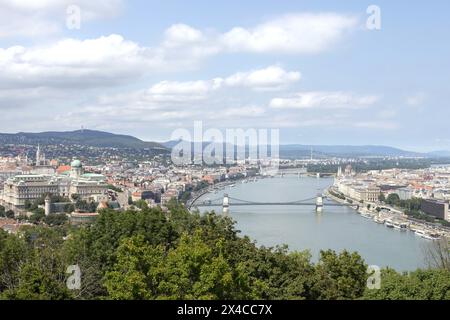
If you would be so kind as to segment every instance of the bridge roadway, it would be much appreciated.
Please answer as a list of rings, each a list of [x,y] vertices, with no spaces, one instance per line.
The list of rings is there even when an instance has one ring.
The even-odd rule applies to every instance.
[[[305,203],[307,202],[301,203],[278,202],[266,202],[244,203],[236,203],[230,202],[229,205],[230,207],[239,206],[316,206],[316,203]],[[222,206],[222,203],[201,203],[197,204],[192,204],[193,207],[217,207]],[[329,203],[324,203],[323,207],[324,206],[336,206],[359,207],[359,204],[351,204]]]
[[[256,202],[228,197],[226,194],[227,200],[227,207],[242,206],[318,206],[317,202],[309,202],[312,200],[317,198],[312,198],[294,201],[286,202]],[[224,205],[220,198],[211,200],[205,200],[201,202],[197,203],[198,198],[190,204],[189,208],[194,207],[218,207]],[[352,204],[348,203],[323,203],[321,199],[321,202],[321,206],[326,206],[345,207],[343,206],[351,207],[355,207],[359,208],[360,204],[358,203]],[[319,196],[322,199],[327,197]]]

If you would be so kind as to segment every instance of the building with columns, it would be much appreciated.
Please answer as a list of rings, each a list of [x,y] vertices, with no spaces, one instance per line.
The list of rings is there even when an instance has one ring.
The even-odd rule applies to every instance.
[[[88,201],[94,201],[98,202],[105,199],[108,187],[106,181],[106,177],[98,174],[84,173],[83,166],[79,160],[74,160],[71,164],[71,170],[60,174],[38,174],[18,175],[10,178],[5,181],[3,191],[0,195],[0,202],[9,206],[20,208],[25,206],[26,201],[32,201],[41,197],[46,194],[59,195],[70,199],[74,195],[78,195],[80,199]]]

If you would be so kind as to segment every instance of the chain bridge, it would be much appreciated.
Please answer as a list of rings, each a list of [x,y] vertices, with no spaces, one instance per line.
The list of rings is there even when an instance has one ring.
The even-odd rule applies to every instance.
[[[345,206],[354,208],[359,209],[360,204],[342,203],[328,202],[326,203],[323,201],[326,197],[322,195],[318,195],[317,197],[292,201],[282,202],[258,202],[231,197],[227,194],[224,194],[224,196],[219,198],[213,199],[209,199],[201,201],[197,199],[189,205],[189,209],[196,207],[198,208],[203,207],[218,207],[222,206],[224,213],[228,213],[230,207],[241,206],[315,206],[317,211],[321,212],[324,206]]]

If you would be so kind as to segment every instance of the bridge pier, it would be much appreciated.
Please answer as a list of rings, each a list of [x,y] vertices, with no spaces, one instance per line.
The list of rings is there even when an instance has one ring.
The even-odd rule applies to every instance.
[[[229,212],[229,198],[228,194],[224,194],[223,203],[223,214],[228,214]]]
[[[323,198],[320,194],[318,197],[317,195],[316,202],[316,212],[322,212],[323,208]]]

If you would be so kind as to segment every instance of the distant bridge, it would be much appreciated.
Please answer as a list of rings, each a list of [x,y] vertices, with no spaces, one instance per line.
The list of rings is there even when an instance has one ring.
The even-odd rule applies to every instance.
[[[217,199],[198,201],[198,198],[189,205],[189,210],[193,207],[217,207],[222,206],[224,214],[228,212],[231,206],[315,206],[317,211],[322,211],[323,206],[347,207],[351,207],[359,209],[360,204],[344,203],[323,203],[324,196],[320,195],[311,198],[293,201],[281,202],[258,202],[246,200],[239,199],[231,197],[227,194],[224,194],[223,198],[215,198]]]

